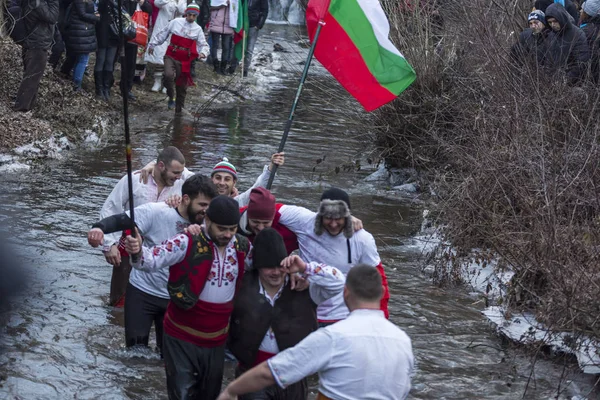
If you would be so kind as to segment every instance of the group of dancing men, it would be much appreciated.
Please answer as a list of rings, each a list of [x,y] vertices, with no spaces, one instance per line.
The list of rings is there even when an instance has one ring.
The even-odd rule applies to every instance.
[[[323,192],[316,212],[297,206],[279,203],[266,187],[272,168],[284,165],[284,153],[275,153],[252,187],[243,193],[237,191],[238,177],[236,167],[225,158],[214,166],[210,177],[186,170],[184,156],[175,146],[161,150],[156,160],[133,175],[133,199],[129,198],[127,175],[119,181],[103,205],[100,218],[88,233],[88,242],[95,247],[101,246],[107,262],[113,265],[110,305],[124,307],[126,347],[148,346],[151,326],[155,326],[157,348],[164,360],[169,399],[223,400],[228,399],[305,400],[309,394],[307,377],[319,373],[318,400],[404,399],[409,392],[414,363],[411,341],[404,331],[388,320],[389,293],[386,275],[373,237],[351,213],[351,197],[343,190],[331,187]],[[222,389],[226,350],[237,359],[236,379]],[[133,225],[128,210],[131,199],[135,204]]]

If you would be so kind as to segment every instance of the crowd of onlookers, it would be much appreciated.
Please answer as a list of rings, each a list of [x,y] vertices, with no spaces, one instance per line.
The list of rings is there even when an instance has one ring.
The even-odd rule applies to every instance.
[[[145,46],[126,40],[121,45],[119,20],[121,15],[125,16],[125,22],[132,19],[136,20],[135,13],[145,13],[145,23],[149,39],[167,26],[172,19],[181,17],[191,0],[122,0],[123,9],[119,10],[117,0],[8,0],[7,20],[10,34],[14,41],[22,46],[22,55],[24,67],[23,79],[17,93],[14,111],[30,111],[33,107],[39,85],[47,63],[60,75],[72,80],[75,92],[81,91],[83,78],[87,72],[90,55],[95,53],[95,62],[93,70],[96,98],[109,100],[114,82],[114,72],[117,61],[121,64],[120,84],[121,94],[134,101],[136,97],[132,90],[134,82],[144,80],[147,64],[151,65],[155,80],[151,91],[159,92],[162,86],[163,72],[163,59],[169,42],[165,42],[161,50],[148,54]],[[207,61],[219,75],[234,74],[240,61],[233,55],[234,29],[239,21],[233,12],[242,0],[198,0],[200,12],[196,22],[203,28],[210,45],[210,56]],[[247,0],[249,26],[243,59],[243,75],[247,76],[258,32],[264,25],[268,12],[268,0]]]
[[[534,4],[534,9],[528,16],[529,27],[520,34],[518,40],[511,49],[511,57],[520,65],[529,64],[540,68],[545,73],[558,73],[565,77],[566,81],[574,85],[587,79],[598,82],[600,75],[600,43],[599,39],[600,27],[600,0],[588,0],[579,4],[571,0],[537,0]]]

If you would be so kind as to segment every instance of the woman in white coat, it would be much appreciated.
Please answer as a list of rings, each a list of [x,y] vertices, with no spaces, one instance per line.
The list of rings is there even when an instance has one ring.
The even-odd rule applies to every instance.
[[[183,15],[187,6],[187,0],[154,0],[154,6],[159,9],[158,15],[152,31],[152,38],[166,27],[175,17]],[[153,64],[155,69],[154,75],[155,81],[151,90],[154,92],[158,92],[161,88],[164,68],[164,57],[170,40],[166,40],[163,44],[154,48],[154,52],[150,55],[147,50],[144,58],[146,62]]]

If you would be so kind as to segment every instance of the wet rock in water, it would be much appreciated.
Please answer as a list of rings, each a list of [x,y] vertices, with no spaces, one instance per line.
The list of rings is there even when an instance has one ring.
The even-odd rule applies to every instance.
[[[397,186],[393,187],[394,191],[395,190],[401,191],[409,193],[414,193],[418,192],[418,185],[415,183],[406,183],[408,184],[404,184]]]
[[[274,46],[274,52],[288,52],[285,48],[278,43],[275,43]]]
[[[403,185],[408,183],[412,183],[418,181],[418,172],[413,168],[393,168],[389,170],[390,174],[390,185],[394,187]]]
[[[256,61],[256,66],[265,66],[273,63],[273,58],[272,54],[268,53],[264,54],[260,54]]]
[[[365,178],[365,181],[373,182],[378,181],[384,181],[389,182],[390,173],[389,172],[385,167],[385,165],[381,164],[376,171],[371,174]]]

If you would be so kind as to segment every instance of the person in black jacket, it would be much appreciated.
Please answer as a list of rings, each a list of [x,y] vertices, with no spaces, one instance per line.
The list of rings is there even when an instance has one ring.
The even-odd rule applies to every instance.
[[[318,328],[316,312],[317,304],[342,293],[345,281],[345,275],[336,268],[315,262],[306,263],[296,255],[288,256],[284,241],[281,235],[273,228],[264,228],[253,240],[253,269],[246,272],[243,277],[241,287],[235,297],[228,341],[228,347],[240,363],[236,371],[236,377],[278,353],[294,346]],[[260,391],[240,396],[240,400],[303,400],[307,398],[307,381],[304,379],[283,389],[274,384]],[[292,280],[287,274],[302,273],[310,283],[309,290],[295,291]]]
[[[557,3],[563,5],[567,12],[573,19],[572,23],[576,26],[580,25],[579,24],[579,13],[577,7],[572,0],[536,0],[534,4],[534,8],[543,11],[545,14],[547,9],[551,4]]]
[[[591,60],[590,71],[590,77],[594,83],[600,82],[600,0],[588,0],[582,4],[581,15],[580,19],[582,24],[581,28],[586,36],[588,45],[590,49]]]
[[[83,77],[89,58],[89,54],[95,51],[97,47],[95,27],[96,23],[100,18],[93,0],[74,0],[67,10],[65,25],[65,41],[67,52],[67,57],[61,69],[62,74],[68,75],[73,69],[73,81],[75,90],[80,92]]]
[[[135,100],[136,98],[132,91],[136,68],[136,62],[138,50],[137,44],[127,42],[124,47],[124,51],[121,55],[121,78],[120,82],[121,86],[121,91],[123,96],[127,95],[131,100]],[[152,6],[148,1],[142,0],[123,0],[123,6],[132,18],[139,4],[141,10],[151,16],[152,14]]]
[[[269,4],[268,0],[248,0],[248,8],[249,28],[248,32],[247,45],[244,56],[244,67],[243,76],[246,77],[249,69],[258,35],[260,29],[262,29],[267,19],[269,8]],[[235,73],[239,60],[233,59],[230,67],[227,71],[231,74]]]
[[[114,77],[113,76],[114,62],[119,44],[119,37],[111,30],[110,26],[113,21],[114,10],[118,12],[113,0],[99,0],[98,7],[98,11],[100,15],[100,19],[96,25],[96,37],[98,47],[96,53],[96,62],[94,68],[94,74],[96,97],[109,100],[110,96],[110,89],[112,85]],[[113,10],[108,10],[110,6]]]
[[[533,61],[538,66],[543,65],[546,48],[546,41],[549,31],[546,24],[545,15],[541,10],[535,10],[528,15],[528,22],[529,28],[524,30],[519,36],[518,42],[514,44],[511,50],[511,56],[516,63],[520,66]]]
[[[59,9],[58,0],[21,0],[21,6],[22,14],[24,19],[25,37],[22,42],[22,54],[24,69],[22,81],[17,92],[16,101],[13,109],[16,111],[29,111],[33,106],[48,58],[48,49],[51,47],[56,23],[58,19]]]
[[[547,41],[547,50],[544,63],[550,73],[565,73],[569,82],[574,84],[580,81],[585,75],[590,55],[589,49],[585,35],[582,30],[573,24],[570,17],[563,6],[555,3],[549,6],[546,11],[546,20],[552,31],[549,33]]]
[[[20,0],[9,0],[7,7],[8,12],[5,16],[6,30],[8,31],[11,38],[15,43],[20,44],[26,36],[24,23],[23,22],[22,15],[21,4]]]

